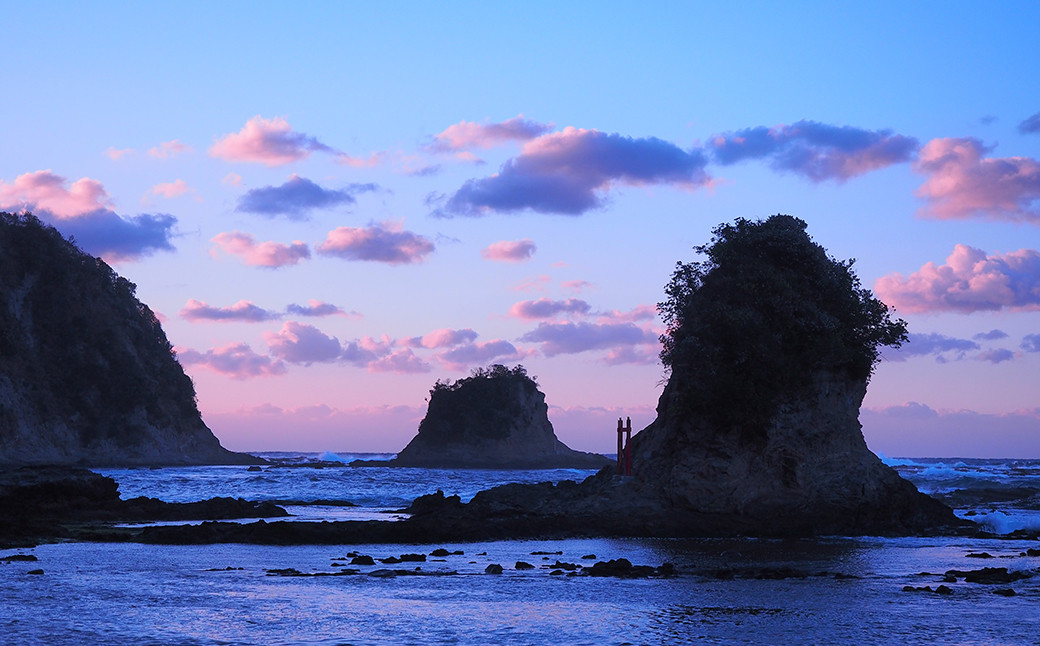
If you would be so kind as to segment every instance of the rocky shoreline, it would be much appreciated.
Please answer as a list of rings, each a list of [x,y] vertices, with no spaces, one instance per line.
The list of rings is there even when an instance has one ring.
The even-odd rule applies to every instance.
[[[600,537],[705,537],[736,536],[799,537],[828,534],[917,535],[973,534],[978,531],[974,524],[940,512],[928,517],[888,520],[875,531],[849,524],[843,527],[822,522],[819,526],[756,524],[754,520],[676,510],[632,501],[643,501],[638,480],[613,476],[608,468],[578,484],[572,481],[531,485],[506,485],[480,492],[468,503],[439,492],[417,498],[405,511],[410,517],[396,521],[270,522],[266,519],[285,518],[289,513],[271,502],[255,503],[241,499],[219,498],[190,503],[168,503],[150,498],[120,499],[115,481],[82,468],[56,467],[31,467],[0,471],[0,547],[21,547],[57,540],[79,540],[165,544],[241,543],[274,545],[391,544],[422,544],[500,540]],[[159,521],[205,521],[199,524],[128,526],[124,524]],[[260,518],[252,522],[220,522],[229,520]],[[936,501],[936,510],[949,509]]]

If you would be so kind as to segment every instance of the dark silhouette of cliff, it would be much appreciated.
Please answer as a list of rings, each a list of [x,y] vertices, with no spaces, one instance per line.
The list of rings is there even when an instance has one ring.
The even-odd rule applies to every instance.
[[[545,396],[522,366],[509,369],[501,365],[493,365],[487,369],[477,368],[470,377],[453,382],[438,381],[430,391],[428,410],[414,439],[392,460],[381,463],[391,466],[446,468],[494,468],[517,469],[570,468],[599,468],[609,462],[604,456],[574,451],[559,440],[548,417]]]
[[[0,213],[0,464],[182,464],[255,462],[254,457],[225,450],[202,420],[196,404],[194,386],[177,361],[172,348],[153,312],[136,298],[134,284],[114,272],[104,261],[85,253],[32,215]]]

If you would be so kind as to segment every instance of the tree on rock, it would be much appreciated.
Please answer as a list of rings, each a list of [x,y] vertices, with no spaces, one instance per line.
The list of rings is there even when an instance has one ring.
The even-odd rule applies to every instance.
[[[661,359],[679,386],[679,406],[689,413],[708,417],[720,428],[739,430],[754,438],[774,414],[779,403],[808,386],[813,375],[824,369],[856,379],[869,380],[882,346],[898,346],[907,339],[906,322],[892,318],[887,306],[861,285],[852,270],[853,260],[841,261],[834,259],[806,233],[806,222],[791,216],[775,215],[761,221],[738,220],[715,227],[711,243],[694,248],[707,258],[699,262],[679,263],[666,289],[667,299],[658,305],[668,330],[662,337]]]

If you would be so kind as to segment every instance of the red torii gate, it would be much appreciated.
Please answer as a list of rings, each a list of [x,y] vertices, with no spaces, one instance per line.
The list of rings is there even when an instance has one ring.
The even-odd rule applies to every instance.
[[[632,429],[630,416],[623,425],[621,417],[618,420],[617,431],[618,435],[617,454],[617,475],[632,476],[631,443],[631,435]]]

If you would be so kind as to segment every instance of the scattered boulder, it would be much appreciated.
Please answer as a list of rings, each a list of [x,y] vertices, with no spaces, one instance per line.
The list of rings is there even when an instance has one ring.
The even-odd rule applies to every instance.
[[[485,574],[502,574],[504,570],[502,566],[498,564],[489,564],[485,569]]]

